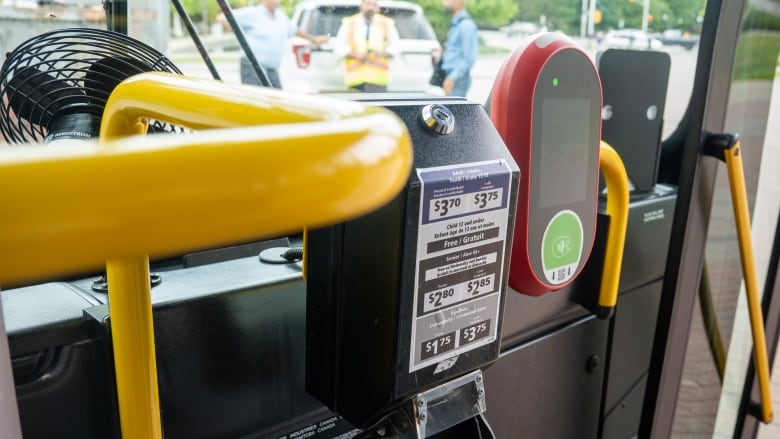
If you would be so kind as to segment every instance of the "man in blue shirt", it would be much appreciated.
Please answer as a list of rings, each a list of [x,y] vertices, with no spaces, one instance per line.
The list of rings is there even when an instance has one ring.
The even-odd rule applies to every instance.
[[[243,32],[249,46],[258,62],[264,69],[273,88],[281,88],[278,70],[281,64],[287,40],[291,36],[295,35],[311,41],[315,46],[319,46],[329,38],[325,36],[313,36],[295,27],[286,14],[279,6],[279,0],[261,0],[258,5],[243,7],[233,11],[233,16]],[[245,84],[261,85],[261,84],[245,53],[242,52],[240,62],[241,82]],[[215,19],[227,30],[231,30],[229,23],[221,12]]]
[[[443,0],[442,4],[445,10],[453,16],[450,29],[447,36],[442,64],[442,69],[447,72],[447,76],[442,85],[445,95],[450,96],[465,96],[471,84],[471,77],[470,72],[477,58],[478,44],[477,27],[465,9],[466,0]]]

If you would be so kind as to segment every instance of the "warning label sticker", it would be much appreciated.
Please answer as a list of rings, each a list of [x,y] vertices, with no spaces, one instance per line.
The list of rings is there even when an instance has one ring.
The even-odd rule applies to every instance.
[[[499,308],[509,212],[510,169],[503,160],[417,170],[422,189],[416,264],[410,372],[435,364],[495,341]]]

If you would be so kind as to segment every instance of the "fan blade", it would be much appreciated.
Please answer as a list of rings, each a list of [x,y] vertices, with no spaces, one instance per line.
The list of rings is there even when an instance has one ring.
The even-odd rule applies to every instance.
[[[7,55],[0,68],[0,135],[11,142],[18,143],[92,138],[99,135],[100,120],[108,98],[118,84],[129,77],[139,73],[154,71],[181,73],[179,69],[161,53],[142,42],[113,31],[88,28],[66,28],[44,33],[28,40]],[[181,128],[157,121],[149,121],[148,132],[180,132]]]
[[[68,82],[54,77],[33,67],[25,67],[16,72],[8,83],[4,94],[8,97],[10,107],[20,119],[48,128],[53,117],[62,112],[75,107],[82,107],[88,105],[88,100],[83,92]]]
[[[129,77],[139,73],[155,71],[153,67],[139,60],[125,57],[115,57],[109,56],[101,59],[90,66],[85,75],[84,86],[85,93],[89,97],[91,102],[96,105],[104,106],[110,94],[119,83]]]

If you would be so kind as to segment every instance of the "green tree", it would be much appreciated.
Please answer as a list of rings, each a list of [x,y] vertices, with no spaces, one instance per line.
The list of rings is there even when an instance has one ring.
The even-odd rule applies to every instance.
[[[515,18],[519,9],[519,4],[517,0],[472,0],[467,5],[467,9],[469,13],[480,27],[499,27],[507,24]]]
[[[706,0],[664,0],[668,6],[668,10],[655,15],[654,25],[654,29],[661,31],[669,29],[678,29],[697,34],[701,31],[701,20],[703,17]]]
[[[209,25],[215,21],[215,17],[221,11],[216,0],[181,0],[182,5],[195,25],[200,24],[199,32],[206,32]],[[227,2],[231,8],[237,8],[247,5],[247,0],[228,0]],[[171,7],[174,16],[178,17],[172,5]]]
[[[518,0],[520,5],[517,20],[539,23],[543,18],[547,27],[551,30],[557,30],[572,35],[579,35],[582,16],[583,0]],[[702,13],[705,0],[650,0],[650,15],[654,18],[649,24],[650,31],[660,31],[672,28],[676,28],[698,33],[699,24],[696,18]],[[596,31],[605,31],[622,27],[635,28],[640,28],[642,24],[643,0],[597,0],[596,8],[602,13],[602,21],[596,25]]]
[[[579,33],[581,18],[582,0],[563,0],[559,1],[541,0],[522,0],[517,20],[543,24],[551,31],[560,31],[570,35],[578,35]]]
[[[200,23],[204,32],[208,26],[214,22],[217,15],[221,11],[217,0],[181,0],[183,6],[194,23]],[[258,0],[228,0],[227,3],[233,9],[239,8],[251,4],[257,4]],[[294,8],[299,0],[281,0],[281,7],[286,11],[288,15],[291,15]],[[176,13],[172,5],[171,7],[173,12]]]
[[[697,17],[703,12],[704,0],[650,0],[649,9],[652,20],[649,24],[650,31],[661,31],[674,28],[696,33],[699,29]],[[598,0],[599,8],[602,12],[603,20],[597,29],[606,30],[622,27],[640,28],[642,23],[643,0]]]
[[[518,0],[472,0],[467,3],[467,10],[479,27],[485,27],[492,28],[504,25],[513,20],[517,14],[519,7]],[[440,41],[444,41],[451,22],[451,16],[444,11],[440,0],[408,0],[414,3],[419,4],[423,9],[435,32]],[[220,9],[216,0],[181,0],[185,9],[195,23],[201,23],[201,27],[208,27],[214,20]],[[281,6],[290,16],[299,0],[281,0]],[[227,0],[232,9],[251,4],[257,4],[257,0]]]
[[[507,24],[515,18],[519,7],[518,0],[472,0],[467,3],[466,9],[480,28],[494,28]],[[449,29],[452,17],[444,11],[441,0],[409,0],[413,3],[419,4],[423,9],[425,14],[432,26],[439,40],[443,42],[446,38],[447,32]]]

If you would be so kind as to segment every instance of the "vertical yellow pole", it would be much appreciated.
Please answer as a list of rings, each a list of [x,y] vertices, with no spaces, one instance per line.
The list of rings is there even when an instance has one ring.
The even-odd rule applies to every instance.
[[[751,235],[751,231],[740,144],[738,140],[734,145],[724,150],[725,161],[727,168],[740,251],[743,275],[745,283],[749,314],[754,345],[754,359],[758,380],[760,395],[762,422],[769,424],[773,419],[768,361],[763,318],[758,291]]]
[[[134,438],[153,439],[162,437],[152,314],[149,261],[147,255],[106,261],[109,303],[121,431],[123,438]]]
[[[611,316],[616,305],[621,272],[627,225],[629,204],[630,200],[627,174],[623,163],[616,151],[607,142],[601,141],[600,148],[600,167],[604,177],[607,189],[607,204],[606,208],[610,221],[602,272],[601,287],[598,302],[598,317],[605,318]]]
[[[147,255],[108,260],[106,264],[110,316],[121,433],[123,438],[162,439],[162,434],[152,313],[149,259]],[[147,127],[147,119],[128,111],[114,113],[114,117],[103,117],[100,139],[104,145],[109,139],[136,134],[145,134]],[[115,107],[107,105],[107,109]]]

